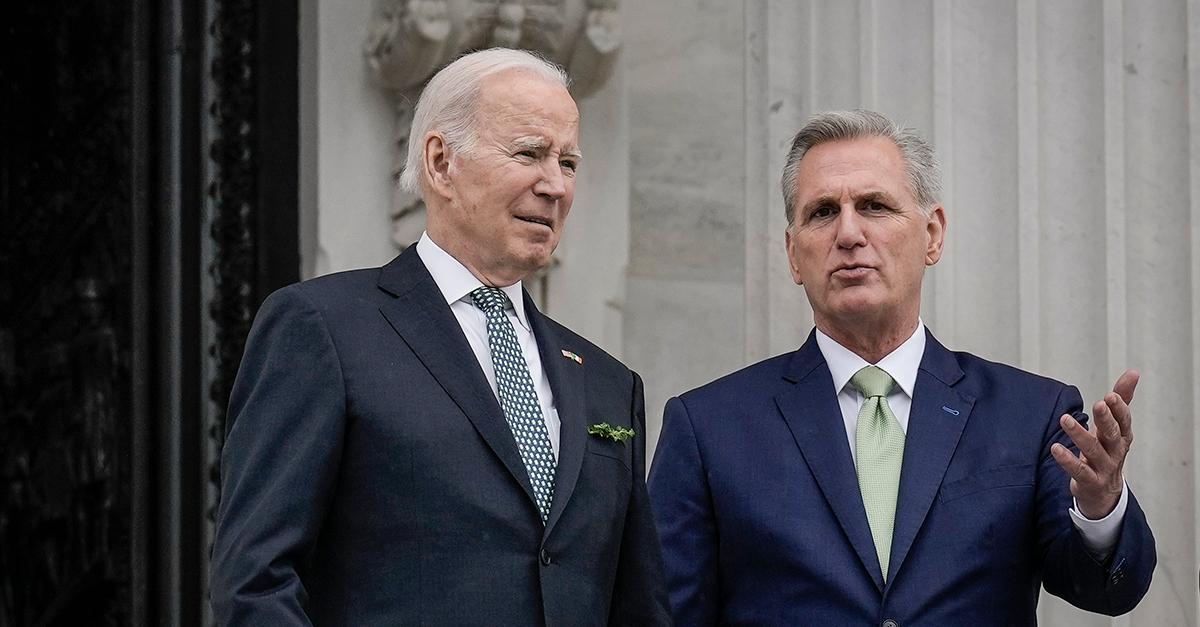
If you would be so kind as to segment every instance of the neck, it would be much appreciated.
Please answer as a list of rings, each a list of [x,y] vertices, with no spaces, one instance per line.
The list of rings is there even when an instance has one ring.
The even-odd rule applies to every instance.
[[[870,364],[876,364],[910,338],[917,327],[918,318],[914,315],[911,319],[906,317],[902,322],[853,324],[839,323],[835,324],[825,320],[817,320],[815,326],[836,342],[862,358]]]
[[[489,271],[484,271],[484,265],[477,262],[478,256],[470,243],[458,237],[449,236],[431,223],[426,230],[429,237],[436,245],[460,263],[485,286],[503,288],[514,284],[522,280],[523,276],[514,269],[500,268],[494,268]]]

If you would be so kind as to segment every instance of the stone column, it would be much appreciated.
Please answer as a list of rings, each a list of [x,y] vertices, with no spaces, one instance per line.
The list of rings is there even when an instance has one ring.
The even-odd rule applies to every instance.
[[[646,377],[648,410],[656,435],[665,399],[753,361],[796,348],[812,326],[808,303],[787,274],[778,176],[790,137],[811,112],[865,106],[919,128],[932,140],[944,165],[948,230],[945,257],[926,276],[922,318],[944,344],[1079,385],[1089,405],[1103,395],[1126,366],[1144,374],[1134,405],[1137,439],[1125,473],[1149,517],[1159,544],[1159,566],[1148,596],[1131,616],[1113,619],[1089,615],[1048,596],[1041,602],[1041,620],[1054,625],[1195,625],[1200,615],[1197,593],[1200,456],[1200,379],[1200,135],[1200,13],[1184,0],[1036,2],[858,0],[854,2],[759,0],[717,4],[672,0],[632,6],[627,51],[631,124],[631,246],[625,331],[628,361]]]

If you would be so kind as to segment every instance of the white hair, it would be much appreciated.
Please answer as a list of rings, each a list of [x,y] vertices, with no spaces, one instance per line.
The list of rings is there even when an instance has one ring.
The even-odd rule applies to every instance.
[[[531,52],[505,48],[491,48],[464,55],[437,72],[426,85],[417,103],[409,133],[406,160],[399,182],[401,188],[413,194],[419,194],[423,163],[425,138],[428,133],[436,131],[441,132],[448,146],[457,151],[469,153],[477,140],[475,118],[482,84],[488,77],[509,70],[527,71],[565,88],[569,88],[569,78],[564,69]]]
[[[922,210],[928,215],[939,201],[942,192],[940,170],[932,146],[912,128],[902,126],[879,113],[864,109],[832,111],[814,115],[795,136],[785,162],[782,179],[782,189],[785,205],[785,214],[789,227],[793,224],[798,183],[797,176],[800,162],[808,151],[819,144],[865,137],[882,137],[891,140],[900,151],[905,162],[910,190]]]

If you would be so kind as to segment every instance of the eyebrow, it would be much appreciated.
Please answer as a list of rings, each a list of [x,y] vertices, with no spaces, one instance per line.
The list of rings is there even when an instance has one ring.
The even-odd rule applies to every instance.
[[[881,202],[890,206],[894,207],[898,205],[898,201],[885,191],[879,190],[873,190],[852,197],[856,203],[864,201],[874,201]],[[814,199],[804,205],[801,209],[803,213],[807,213],[811,210],[823,204],[828,203],[839,204],[833,195],[825,195]]]
[[[519,149],[542,151],[547,148],[548,143],[544,138],[538,137],[521,137],[514,140],[513,144]],[[582,160],[583,156],[581,151],[577,149],[570,149],[562,152],[561,155],[573,158],[577,160]]]
[[[881,190],[875,190],[860,195],[855,198],[856,201],[876,201],[893,206],[900,204],[896,199],[886,192]]]

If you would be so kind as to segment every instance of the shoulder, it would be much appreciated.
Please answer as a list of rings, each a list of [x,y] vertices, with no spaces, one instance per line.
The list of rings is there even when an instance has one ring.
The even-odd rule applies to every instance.
[[[954,388],[959,393],[977,400],[985,400],[997,397],[1004,398],[1009,405],[1022,402],[1037,403],[1056,399],[1066,392],[1079,395],[1075,388],[1060,381],[1007,364],[983,358],[965,351],[953,351],[940,344],[930,331],[920,365],[921,373]]]
[[[785,376],[796,353],[792,352],[772,357],[745,367],[679,395],[679,400],[687,406],[706,407],[721,411],[743,407],[758,401],[769,401],[788,387]]]
[[[379,267],[338,272],[313,278],[288,285],[269,295],[268,300],[307,302],[314,306],[327,307],[346,298],[369,294],[378,291],[377,285],[380,272]]]
[[[785,421],[780,419],[779,399],[796,389],[795,383],[789,379],[796,353],[790,353],[762,360],[669,399],[665,404],[659,451],[668,451],[681,447],[685,451],[693,449],[708,451],[707,455],[711,460],[724,459],[736,465],[759,454],[768,443],[783,438],[790,438]],[[831,398],[833,393],[831,385],[828,391]]]
[[[976,411],[989,415],[1004,416],[1004,425],[1024,424],[1038,432],[1057,429],[1058,419],[1063,413],[1075,414],[1083,411],[1084,403],[1078,388],[1055,379],[963,352],[954,352],[953,356],[963,372],[961,379],[953,385],[953,389],[962,396],[973,401]]]
[[[329,274],[288,285],[273,292],[264,300],[258,311],[256,319],[267,319],[281,315],[306,312],[326,317],[367,304],[373,304],[372,309],[376,307],[382,294],[377,285],[380,268],[368,268]]]
[[[956,351],[952,353],[964,374],[963,385],[972,390],[981,394],[992,392],[1008,392],[1029,396],[1057,395],[1070,386],[1060,381],[1007,364],[989,360],[967,352]]]
[[[378,267],[330,274],[285,286],[271,293],[259,307],[253,321],[247,350],[266,349],[281,343],[285,346],[312,343],[311,337],[333,338],[338,330],[347,327],[361,327],[361,321],[378,317],[378,306],[383,293],[375,286],[379,272]],[[263,339],[268,337],[277,338],[260,347]],[[310,338],[303,343],[299,338]]]

